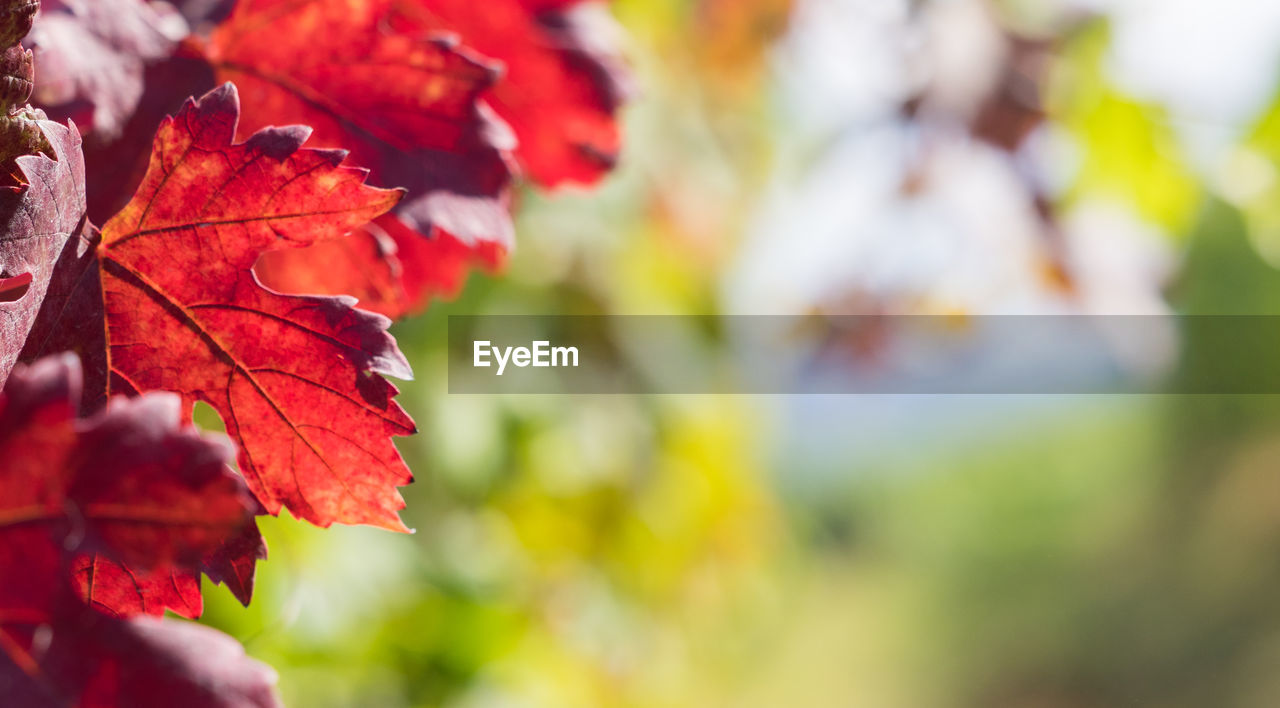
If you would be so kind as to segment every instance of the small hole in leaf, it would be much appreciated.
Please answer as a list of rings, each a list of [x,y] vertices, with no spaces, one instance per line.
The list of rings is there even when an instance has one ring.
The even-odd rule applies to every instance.
[[[22,299],[28,293],[32,280],[32,276],[29,272],[15,276],[9,277],[0,274],[0,303],[11,302],[16,302]]]
[[[226,430],[225,425],[219,414],[213,407],[202,401],[198,401],[194,403],[193,417],[193,421],[196,426],[206,431],[226,434]]]
[[[222,418],[213,407],[202,401],[196,401],[193,408],[192,421],[195,426],[203,431],[213,433],[226,434],[226,427]],[[229,462],[231,468],[238,471],[238,463],[234,459]]]

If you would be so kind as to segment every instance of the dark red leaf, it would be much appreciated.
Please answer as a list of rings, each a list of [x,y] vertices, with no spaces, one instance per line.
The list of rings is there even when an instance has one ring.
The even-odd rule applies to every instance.
[[[0,386],[5,379],[26,343],[54,276],[55,265],[69,239],[80,232],[85,212],[84,167],[80,152],[80,135],[72,128],[43,120],[38,125],[55,152],[56,160],[42,154],[18,157],[17,162],[24,178],[22,186],[0,187],[0,278],[8,283],[0,300]]]
[[[187,35],[187,24],[173,8],[140,0],[44,0],[41,12],[26,43],[34,49],[40,72],[33,100],[55,119],[75,118],[83,130],[97,133],[103,138],[117,138],[143,96],[145,65],[169,57],[177,42]]]
[[[6,651],[0,651],[0,692],[6,704],[28,708],[234,708],[277,708],[282,705],[274,690],[276,675],[270,668],[247,657],[238,642],[215,630],[188,622],[142,617],[122,621],[82,608],[61,613],[47,631],[20,636],[4,635]]]
[[[245,525],[240,534],[229,539],[211,554],[204,559],[202,570],[213,582],[224,585],[244,606],[249,604],[253,592],[257,560],[267,560],[267,547],[256,524]]]
[[[240,480],[225,468],[233,453],[227,440],[180,427],[179,397],[168,394],[152,394],[135,399],[115,399],[100,413],[83,422],[76,419],[76,402],[80,396],[80,371],[77,359],[68,353],[13,372],[0,399],[0,458],[6,461],[0,472],[0,578],[0,629],[50,621],[53,603],[74,573],[81,572],[86,554],[102,554],[132,578],[145,578],[198,569],[204,560],[251,523],[255,506]]]
[[[188,97],[202,95],[216,85],[211,69],[203,59],[190,57],[179,53],[147,65],[144,71],[143,92],[133,113],[124,124],[118,136],[108,137],[100,133],[87,135],[83,148],[86,170],[88,214],[92,223],[103,224],[128,203],[146,171],[157,126],[168,116],[176,113]]]

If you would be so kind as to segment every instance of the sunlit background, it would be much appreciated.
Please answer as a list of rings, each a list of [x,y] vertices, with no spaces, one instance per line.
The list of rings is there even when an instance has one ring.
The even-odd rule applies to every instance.
[[[406,492],[412,537],[359,528],[317,529],[285,519],[263,521],[271,551],[249,610],[214,588],[208,618],[279,670],[286,704],[303,708],[767,706],[1057,708],[1084,706],[1280,706],[1280,400],[1270,396],[463,396],[446,394],[445,335],[448,314],[1029,314],[1280,314],[1280,4],[1269,0],[901,0],[619,0],[611,6],[626,34],[640,92],[626,114],[627,146],[620,169],[596,192],[521,195],[518,251],[503,274],[473,277],[461,297],[395,330],[417,373],[402,397],[424,432],[399,443],[418,479]],[[714,365],[735,348],[732,336],[710,326],[687,333],[690,365]],[[1185,376],[1212,354],[1213,343],[1185,336],[1176,349]],[[854,366],[859,347],[833,344]]]

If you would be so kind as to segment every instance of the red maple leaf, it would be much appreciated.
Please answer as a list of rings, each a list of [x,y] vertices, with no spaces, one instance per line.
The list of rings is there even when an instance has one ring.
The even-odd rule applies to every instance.
[[[350,298],[282,296],[260,286],[251,268],[268,249],[301,246],[354,229],[395,205],[400,193],[364,185],[365,171],[341,166],[343,152],[300,148],[309,132],[300,127],[261,130],[244,143],[233,143],[239,109],[236,90],[228,84],[187,105],[158,130],[151,165],[134,199],[101,230],[84,238],[96,247],[63,253],[68,289],[59,293],[58,307],[44,307],[35,327],[44,348],[28,348],[23,357],[80,346],[93,384],[89,406],[110,393],[179,392],[186,412],[199,400],[218,410],[239,449],[239,469],[269,514],[287,506],[295,515],[322,526],[361,522],[404,531],[396,511],[404,506],[396,488],[412,479],[389,437],[414,433],[413,423],[393,399],[398,391],[378,374],[410,378],[410,369],[387,331],[387,318],[354,309]]]

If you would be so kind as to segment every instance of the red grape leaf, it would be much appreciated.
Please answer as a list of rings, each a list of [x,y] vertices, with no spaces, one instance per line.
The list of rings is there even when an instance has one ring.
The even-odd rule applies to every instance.
[[[248,657],[237,641],[215,630],[194,623],[145,617],[123,620],[95,613],[87,608],[69,608],[57,616],[43,635],[32,633],[17,636],[0,634],[0,692],[7,704],[29,708],[175,708],[278,708],[282,705],[274,689],[276,674],[268,667]]]
[[[4,382],[26,343],[54,276],[55,264],[71,236],[81,230],[85,211],[84,166],[80,151],[81,136],[73,128],[42,120],[39,125],[55,152],[56,160],[42,154],[16,158],[26,184],[14,187],[0,186],[0,386]]]
[[[214,31],[204,50],[219,80],[234,82],[244,94],[245,109],[239,131],[241,139],[266,126],[294,122],[314,129],[314,145],[351,150],[353,162],[369,168],[376,183],[408,188],[411,197],[399,210],[423,233],[438,227],[469,241],[511,242],[512,229],[508,212],[510,169],[502,150],[511,146],[507,128],[485,111],[477,99],[498,77],[494,68],[457,49],[439,26],[411,0],[314,0],[305,3],[282,0],[240,0],[229,18]]]
[[[79,706],[137,708],[181,706],[231,708],[279,706],[271,670],[249,659],[231,638],[193,624],[138,619],[126,621],[102,615],[82,604],[66,581],[67,560],[80,550],[95,548],[160,570],[167,564],[189,562],[209,552],[239,525],[247,529],[255,507],[239,479],[225,470],[231,447],[223,440],[180,428],[177,396],[152,393],[137,399],[115,399],[106,410],[86,421],[75,420],[80,373],[76,357],[68,354],[15,370],[0,398],[0,483],[6,494],[0,504],[0,665],[0,692],[6,704],[33,708]],[[234,537],[252,539],[257,530]]]
[[[365,308],[395,317],[419,312],[431,296],[454,294],[472,265],[497,266],[513,243],[508,211],[510,168],[503,153],[512,149],[535,180],[547,185],[594,182],[612,165],[618,148],[617,107],[628,91],[628,78],[617,52],[616,35],[601,7],[572,0],[496,0],[484,4],[447,0],[315,0],[308,2],[243,0],[201,48],[219,79],[235,81],[247,99],[239,133],[242,139],[266,125],[296,122],[314,127],[313,145],[352,148],[355,162],[371,168],[373,182],[407,188],[409,197],[396,210],[402,224],[423,234],[419,243],[402,243],[395,253],[385,247],[392,241],[365,231],[348,242],[316,244],[308,254],[284,252],[266,256],[259,275],[281,292],[356,295]],[[105,175],[90,195],[104,206],[120,204],[111,185],[135,182],[111,144],[89,150]],[[226,3],[185,2],[182,6],[196,24],[219,18]],[[495,86],[494,66],[478,61],[474,49],[505,64],[505,74]],[[169,96],[150,91],[143,104],[169,111]],[[521,143],[517,148],[489,105],[514,125]],[[137,143],[141,131],[125,129],[133,138],[121,142]],[[451,45],[445,38],[460,38],[464,50]]]
[[[164,59],[187,33],[186,23],[173,8],[140,0],[44,0],[40,14],[27,41],[35,52],[40,75],[32,99],[55,119],[75,118],[84,130],[110,137],[117,136],[138,105],[144,90],[144,70],[147,63]]]
[[[235,87],[228,84],[187,105],[158,130],[151,165],[133,201],[103,227],[99,248],[112,390],[167,390],[181,393],[188,406],[203,400],[217,410],[240,447],[239,469],[269,514],[286,505],[295,515],[317,524],[366,523],[403,531],[397,512],[404,504],[396,488],[412,479],[389,437],[414,433],[413,423],[394,400],[397,390],[376,373],[410,379],[411,370],[389,334],[387,318],[353,309],[351,299],[281,296],[262,287],[250,270],[263,251],[305,244],[356,228],[394,206],[401,194],[366,186],[364,170],[340,167],[344,152],[300,148],[309,132],[300,127],[261,130],[244,143],[233,144],[239,105]]]
[[[388,319],[352,308],[351,298],[281,296],[262,287],[250,269],[264,251],[303,245],[356,228],[395,205],[400,193],[366,186],[364,170],[341,167],[342,151],[301,149],[309,131],[301,127],[262,130],[242,144],[232,144],[240,108],[235,87],[228,84],[184,106],[176,118],[166,118],[156,136],[152,162],[135,198],[104,227],[96,249],[64,249],[57,307],[45,307],[34,327],[45,346],[24,350],[24,359],[79,345],[87,356],[86,408],[95,408],[108,392],[130,394],[158,389],[181,393],[189,412],[196,401],[206,401],[218,411],[239,447],[239,469],[268,514],[287,506],[297,516],[323,526],[333,523],[366,523],[404,531],[396,513],[404,504],[396,488],[412,479],[389,437],[414,433],[413,423],[393,400],[398,391],[377,373],[409,378],[412,372],[387,331]],[[225,569],[221,574],[242,580],[240,571]],[[241,568],[252,563],[252,556],[234,561]]]
[[[159,392],[134,399],[117,398],[93,418],[78,422],[75,407],[80,394],[80,367],[74,354],[44,359],[30,367],[15,368],[0,398],[0,488],[0,578],[0,631],[49,621],[54,612],[53,603],[64,592],[78,556],[95,553],[111,558],[136,578],[198,568],[202,560],[251,523],[256,506],[239,478],[225,468],[234,451],[221,436],[205,436],[180,426],[179,397]]]

